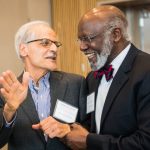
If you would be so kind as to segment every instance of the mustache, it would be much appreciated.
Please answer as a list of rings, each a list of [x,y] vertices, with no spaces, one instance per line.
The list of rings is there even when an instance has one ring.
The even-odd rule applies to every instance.
[[[49,51],[47,54],[46,58],[52,59],[56,59],[57,57],[57,52],[53,51]]]

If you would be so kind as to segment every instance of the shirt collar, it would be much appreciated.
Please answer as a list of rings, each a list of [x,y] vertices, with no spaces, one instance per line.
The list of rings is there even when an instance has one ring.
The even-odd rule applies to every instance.
[[[47,73],[43,76],[42,76],[38,82],[39,83],[39,87],[36,86],[32,78],[30,77],[29,81],[29,85],[30,89],[34,89],[38,90],[38,88],[39,88],[41,84],[45,86],[47,88],[51,87],[50,86],[49,82],[50,72]]]
[[[121,65],[127,54],[128,53],[131,46],[131,42],[130,44],[128,44],[124,50],[114,59],[111,63],[114,69],[113,77],[115,75]]]

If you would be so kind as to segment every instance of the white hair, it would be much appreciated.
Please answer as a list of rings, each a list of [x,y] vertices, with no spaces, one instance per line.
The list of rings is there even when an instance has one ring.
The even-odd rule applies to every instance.
[[[127,29],[127,25],[128,26],[126,21],[125,21],[119,17],[117,16],[116,16],[112,18],[105,23],[105,31],[110,31],[111,32],[116,28],[120,28],[121,30],[121,31],[123,38],[127,40],[128,41],[129,41],[129,37]]]
[[[20,56],[20,52],[19,48],[21,43],[26,43],[27,41],[35,38],[35,33],[31,30],[30,29],[35,26],[42,25],[49,27],[50,27],[48,23],[44,21],[36,20],[38,21],[32,21],[25,24],[20,27],[17,32],[15,36],[15,46],[16,52],[19,58],[21,58]]]

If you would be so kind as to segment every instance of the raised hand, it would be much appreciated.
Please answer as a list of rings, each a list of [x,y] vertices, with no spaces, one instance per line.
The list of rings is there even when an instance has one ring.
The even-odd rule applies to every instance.
[[[23,79],[21,84],[17,79],[17,78],[14,73],[8,70],[8,71],[2,73],[2,75],[0,77],[0,83],[2,87],[0,90],[1,94],[4,98],[6,102],[5,106],[4,107],[4,114],[6,118],[10,121],[13,115],[16,111],[20,105],[25,99],[27,95],[28,87],[29,77],[29,73],[27,72],[26,71],[23,75]]]

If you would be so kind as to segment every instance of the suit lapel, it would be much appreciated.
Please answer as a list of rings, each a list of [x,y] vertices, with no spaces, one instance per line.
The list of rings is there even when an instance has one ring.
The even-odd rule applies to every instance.
[[[31,124],[36,124],[40,122],[37,111],[36,112],[36,108],[30,92],[30,90],[28,90],[28,94],[26,99],[21,106],[23,110],[30,120],[31,122]],[[36,132],[40,137],[43,142],[45,142],[45,138],[42,131],[40,130],[36,130]]]
[[[126,83],[128,80],[129,79],[128,74],[130,71],[133,65],[133,63],[136,57],[138,51],[137,50],[132,44],[131,47],[128,53],[120,67],[116,75],[115,76],[111,85],[108,93],[106,99],[103,110],[101,120],[101,128],[108,113],[111,108],[111,107],[114,102],[117,95]]]
[[[62,74],[59,72],[51,72],[50,77],[50,87],[51,103],[51,115],[52,115],[54,110],[57,99],[62,100],[64,100],[65,92],[67,88],[67,82],[63,80],[63,74]]]
[[[31,122],[31,126],[33,124],[36,124],[40,122],[37,111],[36,112],[36,108],[33,100],[32,97],[30,90],[28,88],[28,92],[27,97],[23,103],[20,105],[22,106],[20,106],[25,113],[27,115]],[[41,139],[45,144],[45,141],[46,143],[45,138],[42,131],[40,130],[36,130],[36,132]],[[23,71],[22,73],[18,78],[19,81],[22,82]]]
[[[30,90],[28,90],[28,94],[26,99],[21,106],[22,106],[23,109],[26,114],[29,118],[31,120],[32,124],[38,123],[40,121],[38,115],[38,113],[37,113],[35,105],[31,95]]]
[[[108,111],[109,113],[110,108],[113,103],[115,98],[117,95],[117,94],[121,89],[127,81],[128,80],[128,76],[121,72],[118,76],[120,77],[118,78],[114,77],[117,79],[115,81],[115,78],[110,88],[107,96],[106,99],[103,109],[101,120],[101,128],[102,126],[102,125],[106,116],[107,116]]]
[[[95,117],[96,101],[97,94],[99,83],[100,85],[100,79],[95,79],[94,76],[94,72],[91,72],[87,78],[88,83],[89,93],[90,94],[94,92],[95,92],[95,102],[94,111],[91,113],[89,118],[91,119],[90,123],[91,121],[91,130],[90,131],[92,132],[96,132],[96,128]]]
[[[39,122],[39,120],[38,113],[37,113],[35,105],[33,100],[32,97],[29,87],[28,89],[27,98],[26,99],[21,105],[21,106],[23,110],[29,118],[31,120],[32,124],[35,124]],[[22,82],[23,72],[22,72],[20,76],[18,78],[19,81]]]

